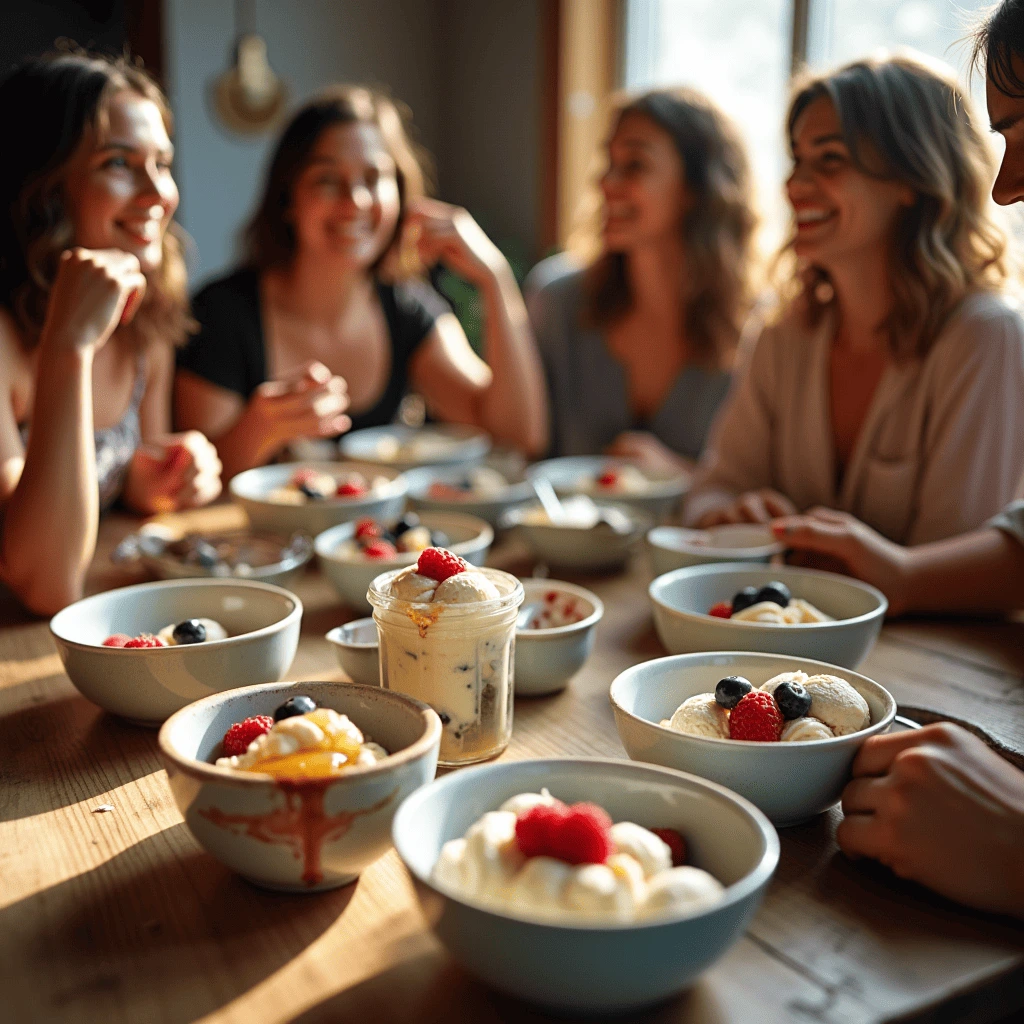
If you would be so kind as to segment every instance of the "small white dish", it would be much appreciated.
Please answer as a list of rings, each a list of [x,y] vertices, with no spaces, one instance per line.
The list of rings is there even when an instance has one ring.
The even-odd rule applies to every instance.
[[[580,669],[592,653],[598,624],[603,615],[604,607],[597,595],[582,587],[552,579],[522,579],[525,596],[520,612],[521,621],[533,606],[540,607],[546,603],[563,604],[567,598],[577,604],[583,617],[577,622],[549,628],[530,628],[518,625],[516,631],[515,675],[515,692],[517,696],[535,696],[551,694],[562,690]],[[548,595],[555,595],[552,601],[548,603]]]
[[[388,559],[372,559],[344,557],[338,553],[342,546],[354,536],[356,522],[350,522],[333,527],[316,537],[314,545],[321,568],[347,605],[357,611],[370,612],[370,606],[366,595],[371,581],[382,573],[414,563],[418,560],[419,552],[399,553],[396,557]],[[420,516],[421,524],[431,530],[444,532],[450,540],[448,548],[471,564],[483,566],[494,538],[494,532],[488,523],[475,517],[457,513],[425,512]]]
[[[288,672],[297,649],[302,611],[301,600],[283,588],[255,581],[196,579],[144,583],[100,593],[70,605],[51,619],[50,630],[69,679],[84,696],[113,714],[153,727],[192,701],[235,687],[278,681]],[[158,648],[127,649],[101,646],[111,634],[154,634],[167,625],[191,618],[211,618],[221,623],[229,633],[228,639]]]
[[[747,652],[723,652],[680,655],[644,662],[623,672],[611,683],[610,694],[619,736],[631,758],[690,772],[716,782],[755,803],[779,828],[804,821],[836,803],[849,777],[853,760],[864,739],[888,730],[896,713],[896,703],[891,694],[877,682],[842,667],[811,659]],[[659,724],[670,717],[682,702],[693,695],[713,692],[719,680],[728,675],[742,675],[757,687],[781,672],[801,670],[810,675],[829,673],[847,681],[866,699],[871,713],[871,726],[854,734],[807,742],[752,742],[682,734]]]
[[[376,686],[380,684],[379,649],[379,638],[376,624],[372,618],[361,618],[344,624],[329,631],[324,638],[333,645],[341,668],[349,675],[353,682],[364,685]]]
[[[339,441],[339,449],[343,457],[403,470],[426,465],[468,465],[482,460],[491,449],[491,437],[476,428],[455,424],[431,424],[418,429],[399,424],[392,425],[369,428],[347,433]]]
[[[772,557],[784,552],[785,546],[777,541],[766,526],[741,524],[731,524],[700,530],[693,530],[671,526],[658,526],[647,533],[647,541],[655,577],[691,565],[727,562],[768,563]]]
[[[878,636],[889,604],[881,592],[865,583],[836,573],[785,566],[762,566],[738,563],[721,563],[676,569],[653,580],[649,589],[656,629],[663,645],[670,654],[710,651],[743,650],[805,657],[854,669],[868,655]],[[735,594],[747,586],[761,587],[776,580],[786,583],[794,598],[805,599],[836,621],[791,625],[782,625],[713,617],[706,613],[718,602],[731,602]]]

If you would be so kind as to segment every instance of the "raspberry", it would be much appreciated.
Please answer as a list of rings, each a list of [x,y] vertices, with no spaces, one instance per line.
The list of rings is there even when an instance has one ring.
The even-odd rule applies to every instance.
[[[372,519],[365,518],[358,521],[354,531],[354,537],[358,540],[366,538],[379,538],[382,533],[382,527]]]
[[[148,634],[143,634],[139,636],[128,640],[123,645],[124,648],[138,649],[159,648],[168,646],[165,641],[156,636]]]
[[[310,469],[299,469],[293,475],[291,479],[292,485],[299,489],[304,484],[308,485],[316,480],[320,475],[316,470]]]
[[[365,495],[368,491],[367,485],[363,482],[356,480],[350,478],[339,483],[336,490],[336,495],[344,497],[353,497]]]
[[[730,738],[736,740],[748,740],[770,742],[779,741],[784,720],[772,695],[768,693],[754,690],[744,695],[732,710],[729,717]]]
[[[602,487],[612,487],[616,485],[618,481],[618,474],[611,470],[607,470],[600,475],[597,479],[597,484]]]
[[[130,642],[131,638],[124,634],[113,634],[105,639],[102,645],[107,647],[118,648],[124,648]]]
[[[654,828],[650,830],[669,846],[671,851],[672,865],[676,867],[685,865],[687,860],[687,846],[684,838],[677,830],[669,828]]]
[[[245,753],[251,743],[258,737],[268,732],[274,724],[274,719],[266,714],[247,718],[230,726],[223,739],[223,756],[233,756]]]
[[[613,850],[609,834],[611,820],[602,809],[592,804],[581,803],[569,807],[559,804],[552,806],[543,805],[532,808],[517,818],[516,827],[517,844],[526,857],[547,856],[563,860],[571,864],[604,863]]]
[[[366,545],[363,549],[363,553],[367,558],[374,559],[388,559],[396,557],[397,553],[396,547],[388,541],[384,540],[376,540]]]
[[[565,811],[564,805],[558,804],[553,806],[545,805],[538,805],[518,816],[516,823],[516,841],[521,851],[526,857],[543,856],[552,856],[555,848],[555,836]]]
[[[434,547],[424,549],[420,554],[417,563],[417,572],[440,583],[452,576],[465,571],[469,568],[468,563],[462,558],[447,550]]]
[[[718,602],[709,609],[708,615],[727,619],[732,617],[733,612],[732,604],[729,602]]]

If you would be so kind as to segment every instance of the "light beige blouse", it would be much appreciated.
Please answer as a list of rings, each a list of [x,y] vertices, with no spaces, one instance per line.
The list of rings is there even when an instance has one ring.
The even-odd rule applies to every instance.
[[[837,485],[829,396],[829,364],[834,324],[828,316],[815,328],[806,327],[794,312],[762,333],[718,416],[685,507],[690,524],[748,491],[770,487],[788,496],[801,511],[818,504],[847,511],[901,544],[921,544],[976,529],[1010,502],[1024,473],[1024,320],[1002,297],[980,293],[966,297],[925,357],[884,371],[841,482]]]

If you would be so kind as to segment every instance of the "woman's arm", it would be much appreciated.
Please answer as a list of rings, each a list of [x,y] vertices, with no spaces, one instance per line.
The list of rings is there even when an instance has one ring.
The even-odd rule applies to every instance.
[[[442,418],[477,426],[488,431],[498,440],[535,456],[547,450],[549,432],[547,398],[544,377],[523,299],[507,261],[465,210],[432,200],[420,200],[412,210],[409,222],[420,231],[418,243],[421,258],[428,266],[439,260],[478,289],[484,300],[486,364],[474,354],[456,318],[442,315],[413,359],[411,369],[414,385],[424,396],[432,410]]]
[[[86,571],[94,553],[99,515],[93,416],[93,356],[116,329],[131,293],[144,292],[146,283],[135,257],[116,250],[92,251],[77,249],[64,252],[51,294],[46,320],[40,337],[35,372],[35,394],[28,447],[23,453],[11,397],[13,381],[10,376],[17,338],[5,331],[2,376],[5,398],[0,404],[0,462],[2,469],[3,524],[0,539],[0,576],[30,610],[49,616],[81,596]]]

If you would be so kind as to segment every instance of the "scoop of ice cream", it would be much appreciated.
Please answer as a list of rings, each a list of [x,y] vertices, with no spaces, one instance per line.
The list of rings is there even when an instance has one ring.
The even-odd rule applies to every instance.
[[[732,615],[732,619],[736,621],[745,621],[778,624],[786,624],[785,609],[773,602],[767,601],[754,604]]]
[[[587,864],[573,870],[563,892],[563,902],[566,907],[584,917],[618,920],[626,920],[634,915],[636,907],[634,892],[629,880],[619,875],[608,864]]]
[[[546,788],[539,793],[522,793],[508,799],[501,805],[500,810],[513,813],[518,816],[537,806],[551,806],[558,802]]]
[[[628,854],[638,862],[642,869],[644,876],[648,878],[660,871],[671,868],[671,851],[667,844],[656,835],[647,829],[632,822],[618,822],[611,827],[610,836],[616,853]]]
[[[489,467],[482,466],[474,468],[470,473],[470,479],[473,492],[482,497],[493,497],[501,495],[509,485],[501,473]]]
[[[802,742],[833,738],[834,734],[830,728],[818,719],[810,716],[805,716],[790,721],[784,726],[781,736],[781,742]]]
[[[218,758],[216,762],[216,766],[238,769],[244,769],[266,758],[287,756],[300,750],[300,742],[295,736],[274,727],[269,731],[255,738],[244,754]]]
[[[844,680],[828,674],[811,676],[804,685],[811,698],[810,716],[828,725],[836,736],[848,735],[867,727],[870,723],[870,710],[866,701],[856,689]]]
[[[285,486],[272,489],[266,496],[266,499],[273,503],[289,505],[303,505],[307,500],[306,495],[297,489],[290,486]]]
[[[714,904],[720,900],[724,891],[723,886],[707,872],[691,866],[681,866],[663,872],[651,879],[648,887],[646,900],[643,907],[645,915],[652,916],[694,910]]]
[[[432,878],[437,883],[457,891],[464,891],[466,887],[466,877],[467,872],[466,859],[467,842],[465,838],[459,838],[445,843],[436,862],[432,872]]]
[[[435,591],[438,585],[437,581],[418,573],[417,567],[413,565],[399,572],[392,580],[390,585],[391,595],[400,600],[416,603],[425,603],[433,600]]]
[[[777,686],[783,682],[793,682],[804,685],[809,677],[806,673],[798,670],[781,673],[771,678],[759,687],[761,691],[773,694]]]
[[[546,915],[558,914],[561,909],[563,891],[572,873],[572,867],[564,861],[544,856],[537,856],[529,859],[515,877],[508,892],[508,902],[515,910],[525,913],[531,912]]]
[[[295,739],[301,749],[311,748],[321,743],[325,738],[325,732],[315,723],[303,715],[299,715],[283,719],[275,724],[273,731],[291,736]]]
[[[833,617],[826,614],[809,602],[801,598],[793,598],[790,603],[789,609],[799,613],[798,621],[802,623],[814,623],[819,622],[834,621]]]
[[[478,895],[484,893],[496,898],[503,895],[524,860],[515,839],[516,816],[509,812],[498,811],[487,813],[470,827],[466,834],[466,849],[464,875],[467,891]]]
[[[669,721],[669,727],[678,732],[691,735],[725,739],[729,738],[729,720],[725,710],[716,701],[713,693],[691,696],[679,706]]]
[[[609,490],[626,494],[642,493],[650,486],[647,478],[639,468],[629,464],[625,464],[617,467],[613,470],[614,482],[607,486],[597,484],[599,490]]]
[[[359,765],[371,765],[380,761],[389,756],[388,752],[380,745],[371,741],[365,744],[361,749],[356,762]]]
[[[436,585],[433,601],[443,603],[470,603],[497,599],[501,596],[495,585],[480,572],[465,571],[454,575]]]

